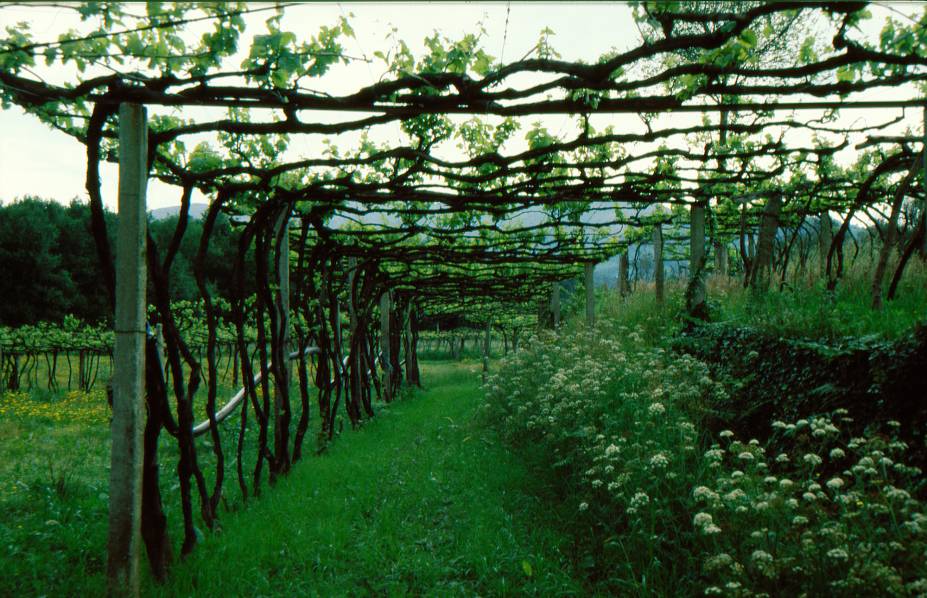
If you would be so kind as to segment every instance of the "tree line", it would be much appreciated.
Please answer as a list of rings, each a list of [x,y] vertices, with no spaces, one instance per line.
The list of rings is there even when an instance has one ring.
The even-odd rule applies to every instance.
[[[110,322],[112,315],[93,238],[89,233],[90,207],[76,199],[67,204],[35,197],[25,197],[0,207],[0,276],[4,289],[0,295],[0,326],[16,327],[44,322],[61,323],[68,314],[89,323]],[[215,296],[228,297],[234,284],[232,270],[240,234],[229,217],[221,216],[217,219],[205,265]],[[172,301],[195,301],[199,296],[192,267],[203,226],[201,220],[191,219],[184,234],[173,269],[169,292]],[[160,219],[149,218],[149,235],[157,246],[167,246],[177,226],[178,215]],[[109,236],[114,238],[116,214],[107,210],[105,216]]]

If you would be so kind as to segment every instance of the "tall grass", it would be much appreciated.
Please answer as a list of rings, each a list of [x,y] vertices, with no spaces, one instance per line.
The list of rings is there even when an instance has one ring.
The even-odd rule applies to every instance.
[[[737,285],[715,283],[711,293],[718,320],[735,322],[801,337],[832,339],[841,337],[874,335],[886,338],[897,338],[927,319],[927,266],[919,260],[911,261],[899,285],[896,298],[886,302],[881,312],[871,309],[871,281],[873,264],[867,259],[860,258],[852,263],[833,293],[828,293],[822,280],[806,279],[758,297]]]
[[[707,283],[711,320],[753,327],[782,335],[828,340],[851,336],[876,336],[889,339],[900,337],[927,319],[927,264],[917,259],[911,261],[898,287],[896,298],[886,302],[881,311],[871,309],[871,280],[873,264],[868,258],[860,257],[849,266],[833,293],[827,292],[824,280],[810,275],[793,277],[790,283],[760,295],[743,287],[741,278],[710,276]],[[659,339],[680,329],[684,311],[685,280],[667,280],[667,303],[660,309],[656,304],[652,282],[638,282],[631,296],[622,299],[615,290],[599,291],[599,318],[642,327],[649,338]],[[576,315],[569,325],[581,327],[581,319]]]

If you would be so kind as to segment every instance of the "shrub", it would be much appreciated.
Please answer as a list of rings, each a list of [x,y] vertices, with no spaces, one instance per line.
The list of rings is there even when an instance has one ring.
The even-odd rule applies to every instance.
[[[487,412],[507,440],[553,474],[572,513],[565,525],[573,529],[592,566],[586,573],[597,589],[620,594],[695,595],[903,595],[927,593],[927,514],[917,495],[919,470],[904,463],[905,444],[893,435],[873,430],[853,439],[840,427],[850,423],[845,410],[788,424],[775,421],[768,442],[738,440],[735,432],[724,430],[713,440],[701,423],[707,405],[724,400],[724,388],[709,377],[707,366],[692,357],[644,346],[641,330],[617,326],[556,337],[550,334],[530,339],[519,353],[501,360],[498,372],[486,381]]]
[[[691,478],[699,475],[700,449],[699,428],[693,419],[704,402],[723,388],[709,379],[705,365],[688,356],[674,356],[659,348],[638,348],[643,340],[641,331],[618,326],[610,331],[579,332],[556,342],[552,335],[529,339],[520,352],[502,360],[498,373],[487,380],[488,410],[507,440],[546,459],[576,511],[577,525],[593,540],[588,545],[596,566],[593,574],[614,591],[625,592],[631,583],[670,589],[680,575],[687,575],[686,556],[677,549],[690,543],[685,537],[694,533],[676,522],[687,517]]]
[[[927,590],[927,518],[924,505],[914,497],[921,471],[903,463],[907,445],[893,436],[897,421],[886,434],[871,430],[864,436],[852,438],[841,430],[842,423],[850,423],[846,410],[838,410],[834,416],[813,417],[792,423],[772,422],[782,451],[770,455],[758,441],[741,442],[730,431],[704,454],[713,473],[707,483],[691,490],[695,505],[692,526],[698,530],[696,548],[701,555],[701,569],[707,583],[706,594],[731,596],[762,595],[888,596],[923,595]],[[704,521],[709,521],[716,528],[709,534]]]

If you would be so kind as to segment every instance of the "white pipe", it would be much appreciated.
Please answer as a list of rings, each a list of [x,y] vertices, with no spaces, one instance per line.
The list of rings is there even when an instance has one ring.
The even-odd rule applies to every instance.
[[[229,416],[240,404],[246,394],[246,389],[244,386],[215,414],[215,420],[217,424],[221,422]],[[212,423],[207,419],[193,427],[193,436],[200,436],[210,429]],[[319,353],[322,352],[318,347],[312,346],[305,349],[303,356]],[[262,378],[261,372],[259,372],[253,376],[253,384],[259,384]],[[290,360],[300,358],[300,352],[296,351],[289,354]]]
[[[223,421],[240,405],[246,394],[246,388],[242,387],[215,415],[215,420],[217,424]],[[197,424],[193,429],[193,433],[194,437],[202,435],[212,427],[209,418]],[[321,353],[320,347],[312,346],[306,348],[303,354],[304,357],[309,355]],[[259,372],[253,376],[253,384],[258,385],[263,377]],[[345,377],[345,371],[348,361],[347,355],[343,360],[342,369],[342,376]],[[295,351],[290,354],[290,360],[300,358],[300,351]],[[383,363],[379,355],[376,360],[381,362],[381,367]],[[404,364],[405,360],[401,360],[401,365]],[[330,383],[334,382],[333,378]]]

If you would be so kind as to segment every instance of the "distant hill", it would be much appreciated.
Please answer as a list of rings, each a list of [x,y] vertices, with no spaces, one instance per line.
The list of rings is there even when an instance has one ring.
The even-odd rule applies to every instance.
[[[161,220],[175,216],[179,214],[180,206],[169,206],[148,211],[151,218],[155,220]],[[193,218],[200,218],[208,209],[208,204],[202,203],[194,203],[190,205],[190,216]]]

